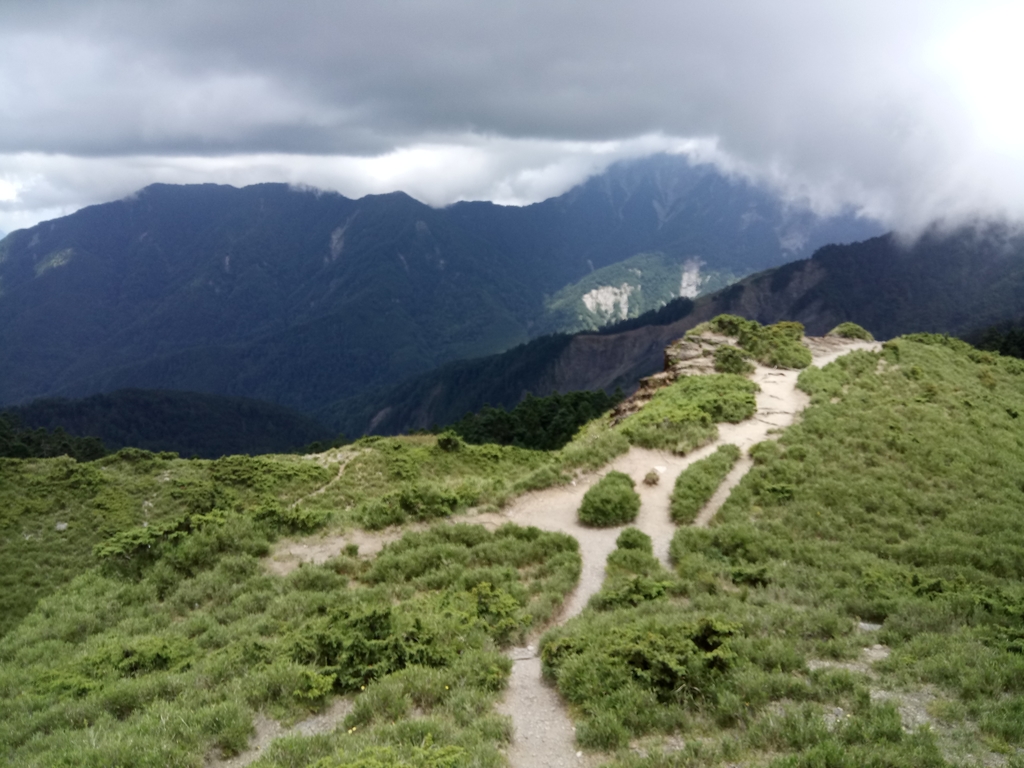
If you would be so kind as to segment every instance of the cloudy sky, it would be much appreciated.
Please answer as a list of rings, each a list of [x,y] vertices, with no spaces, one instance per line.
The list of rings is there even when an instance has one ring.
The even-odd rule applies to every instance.
[[[1024,218],[1024,50],[1024,4],[976,0],[629,0],[503,0],[288,0],[130,0],[0,0],[0,232],[123,196],[154,181],[246,183],[285,181],[341,191],[350,196],[401,189],[432,205],[477,198],[520,204],[557,194],[616,160],[662,151],[687,152],[827,209],[848,205],[909,231],[936,219],[955,221],[980,214]]]

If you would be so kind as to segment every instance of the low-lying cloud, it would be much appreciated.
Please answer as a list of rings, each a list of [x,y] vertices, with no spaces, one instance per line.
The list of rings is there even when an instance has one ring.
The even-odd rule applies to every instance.
[[[583,4],[565,1],[480,3],[469,0],[422,0],[386,3],[221,1],[215,2],[10,1],[0,9],[0,229],[9,229],[125,194],[154,181],[245,183],[279,180],[334,189],[350,196],[401,189],[435,206],[466,198],[523,204],[559,193],[615,160],[656,151],[685,151],[761,181],[826,210],[848,205],[909,231],[937,219],[958,220],[980,214],[1024,218],[1024,97],[1014,81],[1024,62],[1010,33],[1024,17],[1014,4],[932,0],[766,3],[756,0],[711,3],[664,0]]]

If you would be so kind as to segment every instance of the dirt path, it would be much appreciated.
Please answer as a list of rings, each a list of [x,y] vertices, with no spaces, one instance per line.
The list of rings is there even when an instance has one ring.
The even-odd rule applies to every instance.
[[[690,464],[713,453],[721,444],[730,443],[741,448],[744,454],[694,523],[706,526],[753,463],[746,455],[750,447],[794,423],[800,412],[807,406],[810,397],[795,388],[799,372],[770,369],[759,365],[751,378],[760,385],[755,416],[738,424],[720,424],[718,440],[683,457],[663,452],[632,448],[601,470],[578,479],[572,485],[535,492],[521,497],[500,513],[480,516],[480,522],[492,526],[508,521],[571,534],[579,541],[583,565],[581,578],[558,620],[561,624],[580,613],[604,581],[604,565],[622,528],[596,529],[581,526],[575,516],[585,491],[610,469],[625,472],[636,482],[642,505],[634,525],[652,537],[655,555],[668,565],[668,548],[675,529],[669,517],[669,502],[676,478]],[[602,756],[583,753],[576,747],[572,723],[556,691],[543,681],[535,644],[512,650],[513,670],[509,688],[498,710],[512,718],[515,736],[507,754],[512,768],[559,768],[598,765]],[[879,350],[879,344],[838,339],[809,339],[814,365],[821,367],[854,349]],[[644,486],[642,479],[652,468],[660,475],[658,485]]]

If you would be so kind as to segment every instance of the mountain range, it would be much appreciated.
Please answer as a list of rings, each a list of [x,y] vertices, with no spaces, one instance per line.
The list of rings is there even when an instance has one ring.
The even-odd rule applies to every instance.
[[[766,323],[792,319],[803,323],[811,335],[822,335],[843,321],[857,322],[882,340],[908,332],[922,331],[972,336],[972,332],[1024,315],[1024,234],[1003,224],[981,223],[951,231],[933,229],[911,243],[891,234],[852,244],[823,246],[814,256],[753,275],[713,294],[692,300],[680,297],[656,312],[606,328],[600,333],[559,334],[532,341],[507,352],[477,360],[455,362],[381,392],[368,393],[337,404],[321,413],[321,419],[352,435],[374,432],[394,434],[450,422],[485,405],[511,408],[529,392],[537,396],[579,390],[633,389],[638,379],[662,369],[664,346],[699,323],[726,312]]]
[[[0,244],[0,404],[13,405],[44,396],[79,397],[127,388],[174,390],[257,398],[315,415],[339,401],[387,387],[446,362],[500,352],[544,333],[590,327],[643,313],[680,294],[693,295],[731,279],[809,255],[821,244],[859,240],[880,231],[877,224],[848,215],[822,218],[743,181],[675,156],[621,164],[556,198],[525,207],[466,202],[435,210],[399,192],[352,200],[338,194],[268,183],[249,187],[152,185],[129,197],[9,234]],[[605,300],[610,293],[629,300]]]

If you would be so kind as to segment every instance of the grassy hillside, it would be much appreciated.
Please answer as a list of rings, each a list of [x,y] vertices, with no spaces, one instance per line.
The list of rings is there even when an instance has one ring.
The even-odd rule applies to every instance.
[[[672,543],[673,575],[635,556],[610,558],[606,597],[542,641],[546,670],[575,710],[580,744],[619,751],[614,766],[912,766],[1024,764],[1024,590],[1024,491],[1019,480],[1024,463],[1024,435],[1018,415],[1024,405],[1024,366],[946,337],[919,335],[889,341],[881,355],[857,351],[825,368],[805,371],[799,383],[813,399],[801,422],[752,451],[756,465],[736,489],[710,529],[680,528]],[[633,584],[632,603],[612,599],[623,580],[623,565]],[[647,758],[624,749],[630,739],[640,737]]]
[[[14,765],[195,766],[244,749],[261,715],[290,723],[345,700],[350,708],[338,730],[314,736],[290,735],[263,752],[258,766],[502,766],[510,721],[493,710],[512,668],[504,649],[545,626],[581,573],[580,551],[573,537],[509,524],[489,532],[463,511],[497,509],[525,491],[565,482],[576,469],[600,468],[634,442],[687,451],[715,437],[715,422],[750,416],[754,394],[743,377],[726,374],[675,382],[618,427],[596,418],[559,452],[465,443],[454,435],[372,438],[314,459],[293,456],[231,457],[206,462],[129,449],[87,464],[64,458],[0,461],[0,760]],[[948,337],[917,335],[889,341],[882,353],[854,352],[823,370],[808,368],[799,381],[813,402],[796,425],[750,451],[755,464],[708,529],[678,527],[668,569],[654,558],[649,538],[627,529],[608,561],[604,587],[578,617],[548,632],[541,643],[544,668],[570,708],[580,749],[603,749],[614,766],[863,766],[1024,765],[1024,485],[1024,363],[977,350]],[[348,546],[323,563],[275,576],[264,559],[276,539],[391,526],[392,541],[374,556]]]

